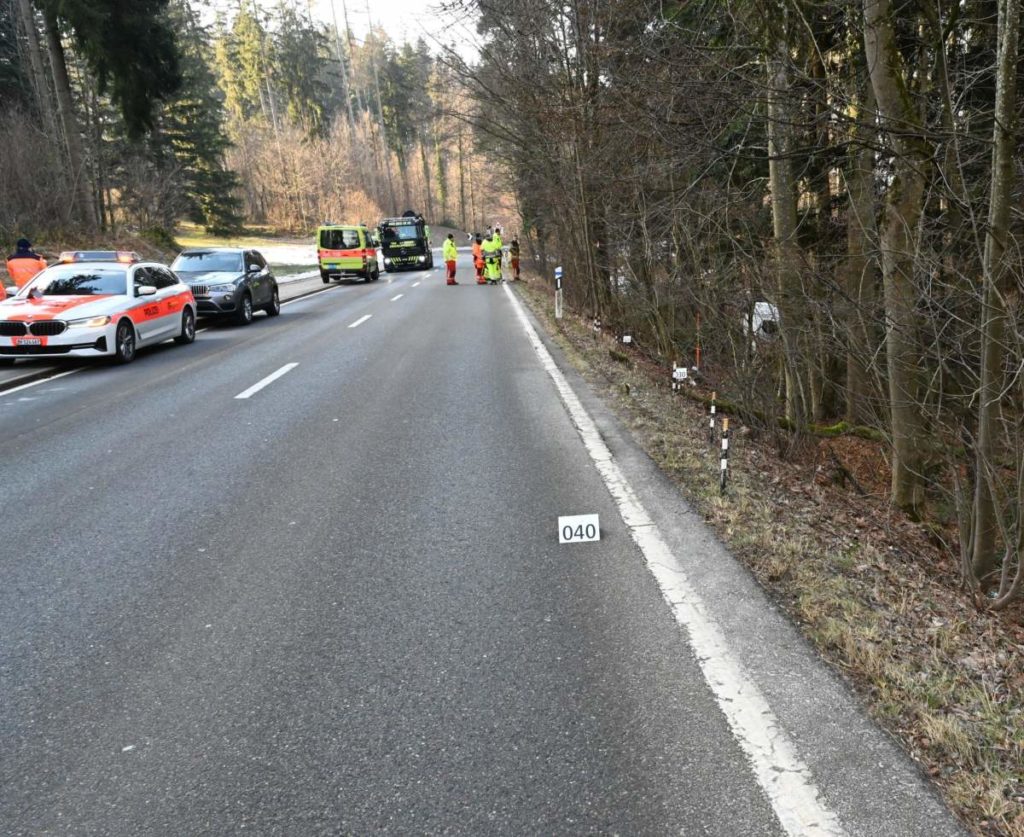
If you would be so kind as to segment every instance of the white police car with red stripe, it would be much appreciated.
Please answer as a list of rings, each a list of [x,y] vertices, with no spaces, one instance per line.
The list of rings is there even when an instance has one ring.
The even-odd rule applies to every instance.
[[[0,303],[0,363],[11,364],[16,358],[111,357],[122,364],[133,360],[139,348],[172,339],[179,344],[189,344],[195,340],[196,304],[191,291],[169,267],[158,263],[137,261],[134,253],[113,253],[113,258],[97,259],[82,251],[62,256],[62,261],[39,273],[13,297]]]

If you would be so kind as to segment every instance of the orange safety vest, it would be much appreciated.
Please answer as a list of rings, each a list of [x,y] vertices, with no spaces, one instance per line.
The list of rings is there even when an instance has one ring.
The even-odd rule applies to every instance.
[[[6,265],[7,271],[16,286],[20,288],[29,282],[34,276],[47,267],[47,263],[43,258],[20,257],[12,257],[7,260]]]
[[[482,245],[474,241],[472,249],[474,264],[475,268],[482,268],[484,264],[482,253]]]

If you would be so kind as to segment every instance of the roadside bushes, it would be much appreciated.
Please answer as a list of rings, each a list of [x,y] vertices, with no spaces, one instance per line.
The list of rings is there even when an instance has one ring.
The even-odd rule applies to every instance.
[[[64,183],[64,167],[54,144],[44,131],[27,112],[18,107],[0,112],[0,193],[0,248],[14,245],[13,241],[19,236],[37,237],[46,232],[60,230],[73,226],[73,219],[66,195],[68,184]]]

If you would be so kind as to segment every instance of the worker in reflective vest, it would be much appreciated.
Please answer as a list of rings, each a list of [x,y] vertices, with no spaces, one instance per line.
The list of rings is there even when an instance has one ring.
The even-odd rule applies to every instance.
[[[20,288],[26,284],[37,274],[47,266],[47,261],[32,250],[31,244],[25,237],[17,240],[15,252],[8,257],[6,264],[7,271],[16,286]]]
[[[457,249],[454,240],[454,235],[449,233],[443,245],[443,258],[446,263],[447,269],[447,285],[453,285],[458,284],[455,278],[456,272]]]
[[[498,278],[500,282],[503,278],[501,269],[504,255],[503,248],[503,240],[501,236],[501,228],[495,225],[493,236],[497,246],[499,255],[498,264]]]
[[[500,265],[502,253],[499,237],[492,233],[482,244],[482,252],[485,263],[485,273],[487,281],[492,284],[497,284],[501,279],[501,270]]]
[[[474,266],[476,273],[477,284],[485,284],[486,280],[484,276],[485,262],[484,262],[482,246],[483,240],[482,236],[478,233],[475,237],[472,247]]]

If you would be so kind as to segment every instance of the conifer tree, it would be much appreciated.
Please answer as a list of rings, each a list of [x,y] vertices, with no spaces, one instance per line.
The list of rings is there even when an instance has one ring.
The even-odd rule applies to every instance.
[[[45,13],[68,28],[72,35],[76,52],[83,58],[97,82],[101,93],[107,93],[121,112],[128,134],[136,138],[152,125],[158,102],[165,100],[177,90],[181,83],[176,38],[163,17],[168,0],[35,0]]]
[[[239,213],[240,202],[236,195],[239,183],[237,175],[225,166],[225,153],[230,143],[225,131],[225,115],[222,97],[211,69],[212,49],[208,32],[201,27],[194,10],[188,0],[172,0],[167,19],[177,31],[188,33],[181,41],[181,67],[183,83],[179,95],[165,107],[161,116],[161,140],[168,145],[179,169],[188,202],[186,211],[190,219],[217,233],[235,232],[242,225]]]
[[[18,33],[12,0],[0,0],[0,105],[16,103],[20,105],[28,104],[29,99],[24,70],[19,60]]]
[[[285,101],[287,114],[291,123],[302,128],[309,136],[322,135],[326,127],[325,103],[327,91],[322,79],[326,63],[326,38],[292,7],[282,4],[280,8],[273,40],[274,77]]]

